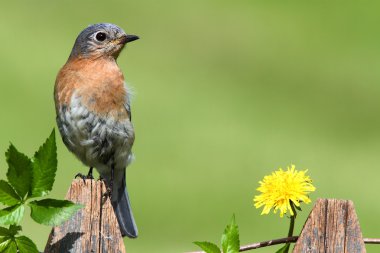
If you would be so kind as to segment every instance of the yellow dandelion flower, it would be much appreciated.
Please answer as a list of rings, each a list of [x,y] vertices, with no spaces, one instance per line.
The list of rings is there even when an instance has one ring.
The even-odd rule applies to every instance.
[[[311,201],[308,196],[309,193],[315,191],[316,188],[312,185],[312,181],[309,176],[306,176],[307,170],[303,171],[299,171],[295,170],[295,166],[291,164],[291,167],[287,167],[287,171],[283,171],[281,168],[268,176],[265,176],[263,180],[259,182],[260,186],[257,190],[262,193],[259,195],[254,197],[254,206],[257,208],[264,206],[263,210],[261,214],[268,214],[273,207],[275,214],[279,209],[281,217],[289,211],[290,215],[293,217],[294,213],[291,207],[291,202],[296,206],[300,206],[300,202],[310,203]]]

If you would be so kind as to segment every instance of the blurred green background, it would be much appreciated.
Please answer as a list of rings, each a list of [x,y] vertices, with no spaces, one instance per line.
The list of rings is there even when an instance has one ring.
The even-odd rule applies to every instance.
[[[89,24],[100,22],[116,23],[130,33],[139,35],[141,40],[131,43],[117,60],[129,83],[137,93],[132,105],[136,137],[134,149],[136,160],[128,169],[127,182],[140,234],[137,240],[125,240],[127,252],[182,252],[198,249],[192,242],[198,240],[218,241],[224,228],[234,212],[240,228],[242,244],[286,236],[289,220],[275,215],[261,216],[251,203],[260,179],[275,169],[294,163],[298,169],[308,169],[317,189],[310,198],[326,197],[349,199],[354,201],[365,237],[380,237],[380,200],[380,57],[379,4],[374,1],[220,1],[212,0],[174,1],[1,1],[0,6],[0,113],[1,117],[0,152],[5,152],[10,141],[30,156],[45,139],[56,124],[52,92],[56,74],[67,58],[78,33]],[[88,170],[68,152],[58,136],[59,168],[52,197],[63,198],[74,175]],[[37,242],[40,249],[44,248],[50,229],[27,220],[24,225],[24,232]],[[308,205],[298,218],[296,229],[298,233],[312,205]],[[5,177],[6,166],[4,156],[0,161],[0,176]],[[380,246],[368,246],[368,252],[380,252]],[[279,247],[269,247],[255,252],[273,252]]]

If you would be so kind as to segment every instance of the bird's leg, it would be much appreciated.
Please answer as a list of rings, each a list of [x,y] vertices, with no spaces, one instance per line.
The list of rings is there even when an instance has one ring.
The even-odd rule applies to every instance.
[[[109,195],[111,199],[112,196],[113,189],[114,177],[114,168],[115,170],[114,166],[115,168],[114,164],[112,164],[111,169],[111,177],[108,192],[109,190]]]
[[[87,175],[87,178],[90,179],[94,179],[93,174],[93,167],[90,167],[89,171]]]
[[[103,197],[107,198],[106,197],[108,196],[111,200],[112,196],[113,187],[114,175],[114,167],[115,167],[113,163],[111,166],[111,174],[110,181],[105,193],[104,192]],[[101,180],[102,180],[101,176],[100,179]]]

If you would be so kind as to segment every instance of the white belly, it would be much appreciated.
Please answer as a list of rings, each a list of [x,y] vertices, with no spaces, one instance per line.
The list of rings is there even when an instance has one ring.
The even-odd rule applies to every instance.
[[[131,150],[134,139],[134,132],[132,124],[129,119],[118,120],[112,117],[101,117],[90,111],[82,104],[79,97],[74,94],[69,107],[62,106],[59,110],[59,115],[57,115],[57,123],[64,142],[70,151],[74,153],[86,166],[97,168],[100,174],[108,173],[110,167],[114,166],[117,171],[124,170],[132,159],[132,154]]]

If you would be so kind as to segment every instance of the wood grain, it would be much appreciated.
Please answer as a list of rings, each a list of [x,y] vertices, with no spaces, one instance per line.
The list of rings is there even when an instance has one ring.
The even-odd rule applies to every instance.
[[[300,236],[294,248],[293,253],[313,253],[320,252],[349,253],[365,253],[366,251],[355,209],[352,201],[331,199],[318,199],[304,226]]]
[[[85,206],[80,210],[69,220],[60,226],[54,227],[51,232],[44,253],[65,253],[69,252],[82,253],[125,253],[125,249],[123,241],[115,215],[111,204],[108,198],[103,197],[107,189],[102,181],[76,179],[72,182],[65,199],[67,199]]]

